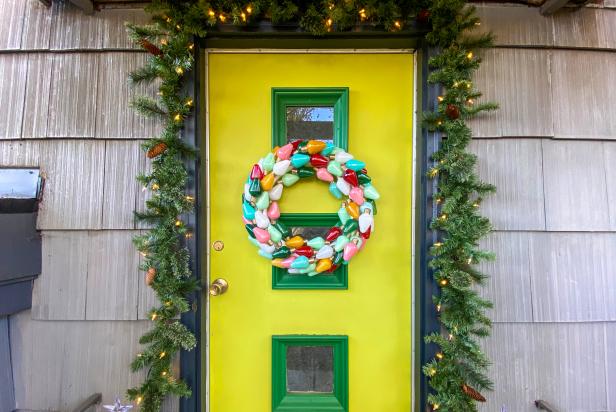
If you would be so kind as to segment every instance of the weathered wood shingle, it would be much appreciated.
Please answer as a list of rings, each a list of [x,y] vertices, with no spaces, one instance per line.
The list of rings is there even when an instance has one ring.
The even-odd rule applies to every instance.
[[[476,87],[485,94],[481,101],[495,101],[501,106],[498,111],[484,115],[470,122],[475,137],[499,137],[503,136],[520,137],[553,136],[552,99],[550,89],[550,51],[541,49],[491,49],[481,52],[484,62],[476,74],[475,79]]]
[[[534,400],[541,399],[548,401],[560,411],[608,411],[606,396],[606,353],[604,327],[603,323],[542,324],[506,323],[494,325],[492,336],[484,341],[483,345],[492,363],[490,374],[497,389],[493,392],[485,392],[488,402],[480,405],[481,411],[490,412],[499,411],[502,405],[508,412],[535,412]]]
[[[608,207],[603,142],[543,140],[543,158],[545,198],[546,224],[547,230],[580,231],[598,231],[609,230],[610,224]]]
[[[616,100],[616,78],[613,74],[616,63],[616,54],[611,52],[589,51],[554,50],[552,66],[554,127],[555,136],[572,139],[616,139],[616,117],[613,109],[609,103]]]
[[[26,86],[27,56],[15,54],[0,54],[0,139],[9,138],[19,138],[21,135]]]
[[[49,105],[47,135],[49,137],[77,137],[81,138],[94,137],[96,114],[97,82],[99,63],[99,55],[90,53],[54,54],[53,67]]]
[[[567,10],[553,15],[555,45],[560,47],[603,49],[616,49],[616,14],[616,10],[595,8],[583,8],[579,10]]]
[[[471,149],[478,157],[478,173],[483,180],[496,186],[497,190],[496,194],[488,196],[481,206],[482,212],[490,219],[496,230],[545,230],[542,147],[540,139],[496,139],[492,140],[476,140],[472,142]]]
[[[34,53],[27,55],[28,67],[27,74],[26,93],[22,137],[27,138],[40,138],[47,137],[50,90],[53,63],[55,58],[52,54]]]
[[[49,49],[50,43],[51,28],[53,19],[53,13],[54,7],[46,7],[40,1],[28,0],[26,4],[25,14],[23,20],[23,30],[21,40],[21,47],[23,50],[42,49]]]
[[[21,44],[21,36],[23,25],[23,18],[26,6],[26,2],[22,0],[3,0],[0,4],[0,50],[4,50],[19,49]]]
[[[69,2],[53,2],[53,20],[50,47],[52,49],[66,50],[71,49],[102,49],[103,20],[99,14],[85,15],[83,11],[74,6]]]
[[[90,231],[90,246],[88,260],[88,269],[86,315],[86,320],[137,320],[138,306],[138,283],[140,279],[138,267],[139,261],[139,255],[132,243],[132,236],[137,233],[135,231]]]
[[[141,158],[143,154],[140,145],[141,141],[107,141],[105,152],[105,166],[103,210],[102,224],[104,229],[135,229],[134,211],[136,207],[137,194],[141,189],[136,179],[137,174],[141,172],[139,168]]]
[[[102,49],[138,49],[139,47],[129,37],[126,30],[125,22],[137,24],[147,24],[151,20],[147,13],[142,9],[109,9],[101,11],[100,15],[103,22],[103,40]]]
[[[47,231],[42,233],[42,273],[34,282],[32,313],[33,319],[52,320],[85,320],[86,288],[88,274],[89,238],[87,231]]]
[[[477,15],[481,20],[481,24],[475,31],[483,33],[492,32],[495,38],[494,44],[500,46],[550,46],[554,44],[553,33],[553,25],[552,18],[547,18],[541,15],[537,8],[533,8],[521,5],[494,5],[484,4],[477,6]]]
[[[616,286],[613,281],[616,264],[616,233],[533,233],[529,242],[531,283],[534,319],[538,322],[580,322],[616,320]]]
[[[485,286],[479,288],[480,293],[494,303],[494,308],[488,312],[491,319],[496,322],[533,322],[533,311],[529,247],[532,234],[528,232],[493,232],[480,243],[483,248],[494,252],[498,258],[494,261],[483,263],[480,267],[481,271],[489,276]]]
[[[616,348],[616,323],[605,324],[606,334],[606,353],[607,363],[606,361],[607,385],[608,388],[613,388],[616,383],[616,350],[613,349]],[[608,410],[616,410],[616,390],[610,389],[608,392]]]
[[[606,174],[607,196],[610,221],[610,230],[616,231],[616,142],[610,142],[603,142],[604,152],[604,159]]]

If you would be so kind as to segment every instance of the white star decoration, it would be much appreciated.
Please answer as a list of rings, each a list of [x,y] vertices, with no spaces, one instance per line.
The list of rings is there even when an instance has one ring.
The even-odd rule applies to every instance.
[[[120,401],[120,398],[116,398],[116,401],[114,405],[103,405],[103,409],[104,408],[111,412],[126,412],[134,407],[132,406],[134,405],[122,405]]]

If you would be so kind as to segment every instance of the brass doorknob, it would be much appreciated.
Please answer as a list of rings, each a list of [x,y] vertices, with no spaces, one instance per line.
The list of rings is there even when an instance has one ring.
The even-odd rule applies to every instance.
[[[219,278],[215,280],[214,280],[210,286],[209,287],[209,294],[212,296],[216,296],[224,294],[227,290],[229,286],[228,282],[225,279]]]

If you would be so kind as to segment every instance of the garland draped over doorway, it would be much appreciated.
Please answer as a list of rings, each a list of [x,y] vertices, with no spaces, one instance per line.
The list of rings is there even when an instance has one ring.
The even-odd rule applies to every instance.
[[[483,111],[496,109],[496,104],[475,102],[482,94],[473,86],[472,77],[481,61],[473,51],[491,44],[491,34],[472,34],[479,22],[472,8],[462,0],[409,0],[405,1],[347,0],[303,1],[281,0],[229,1],[154,0],[148,8],[153,17],[153,24],[143,26],[127,25],[132,37],[149,54],[146,65],[129,74],[132,84],[159,82],[158,98],[137,97],[132,104],[143,115],[161,117],[165,125],[161,135],[143,144],[146,154],[152,161],[152,172],[138,176],[139,182],[152,192],[145,212],[135,214],[153,227],[146,233],[135,237],[134,242],[144,258],[141,267],[146,273],[146,283],[153,288],[160,302],[149,314],[154,326],[139,340],[146,347],[132,362],[132,370],[147,370],[146,380],[139,386],[129,389],[128,396],[147,412],[158,411],[167,395],[189,396],[192,389],[172,374],[172,359],[182,350],[192,350],[196,345],[196,338],[178,319],[179,315],[190,310],[187,296],[199,287],[189,270],[189,254],[182,238],[192,236],[192,229],[180,217],[194,208],[194,198],[185,193],[188,175],[183,163],[184,157],[196,155],[181,137],[184,120],[193,113],[193,97],[182,92],[183,78],[194,66],[194,38],[206,36],[207,28],[222,24],[249,26],[265,19],[275,24],[296,23],[304,30],[318,36],[334,31],[344,31],[356,28],[392,31],[402,31],[412,25],[427,28],[427,42],[441,50],[429,63],[432,70],[427,82],[440,85],[442,90],[436,111],[425,114],[424,127],[441,132],[444,137],[439,150],[433,156],[428,178],[439,180],[434,202],[439,205],[439,216],[431,222],[431,228],[440,232],[440,240],[430,247],[431,264],[440,292],[433,300],[442,330],[425,337],[426,342],[439,346],[435,358],[422,367],[433,389],[427,398],[433,410],[462,412],[477,411],[476,401],[486,401],[479,391],[492,389],[486,373],[489,362],[479,346],[478,339],[489,334],[491,323],[484,310],[492,304],[478,295],[475,286],[485,279],[475,265],[493,256],[478,247],[479,240],[491,230],[490,222],[478,212],[483,197],[494,191],[494,187],[481,181],[475,171],[476,157],[467,150],[472,135],[466,121]]]

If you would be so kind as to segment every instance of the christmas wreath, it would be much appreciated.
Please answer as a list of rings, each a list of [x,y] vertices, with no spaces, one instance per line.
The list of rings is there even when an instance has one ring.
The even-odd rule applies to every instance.
[[[312,276],[326,272],[331,273],[343,264],[347,264],[355,254],[364,247],[374,229],[375,200],[379,199],[379,194],[373,185],[363,162],[356,159],[343,149],[319,140],[298,140],[281,147],[277,147],[254,165],[245,184],[242,204],[243,220],[251,242],[259,248],[258,253],[271,261],[273,266],[287,269],[289,273]],[[302,179],[314,177],[329,184],[329,192],[338,199],[344,199],[338,212],[339,222],[329,230],[325,236],[308,239],[292,235],[291,231],[279,220],[281,213],[278,203],[285,187],[290,187]]]

